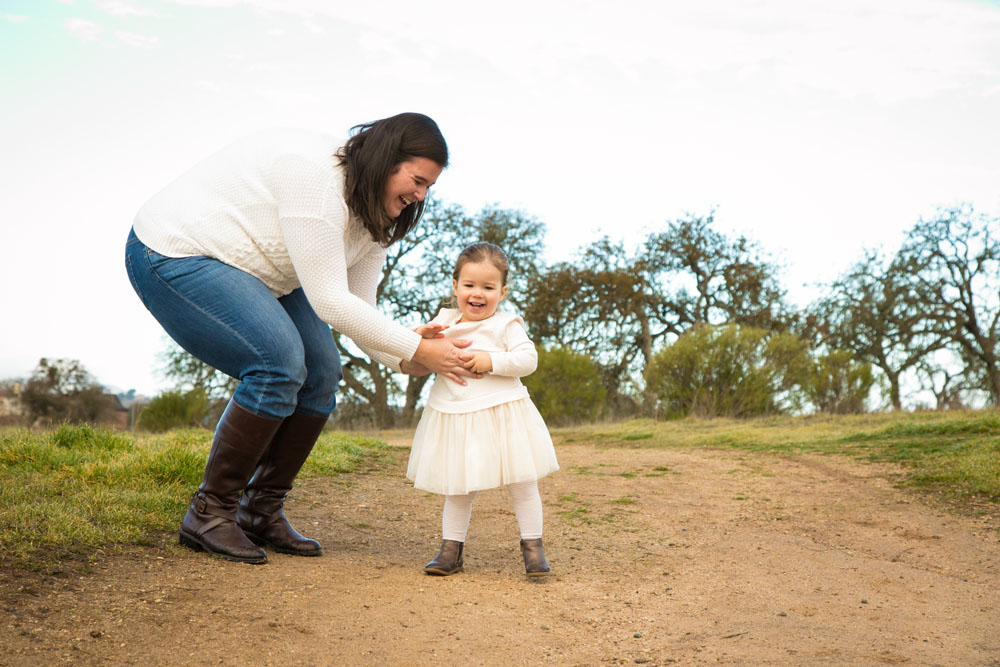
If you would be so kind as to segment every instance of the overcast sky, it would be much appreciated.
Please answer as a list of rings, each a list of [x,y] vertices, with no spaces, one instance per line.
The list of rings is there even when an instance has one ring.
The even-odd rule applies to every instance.
[[[153,394],[167,386],[157,374],[164,335],[132,291],[123,268],[123,241],[143,201],[196,161],[243,134],[274,125],[312,128],[343,136],[352,125],[404,111],[421,111],[437,119],[449,143],[453,161],[436,186],[437,197],[475,211],[488,204],[522,209],[547,224],[547,260],[570,260],[576,248],[605,234],[631,245],[672,219],[715,211],[718,230],[755,239],[786,268],[782,282],[800,307],[819,294],[813,283],[830,280],[856,260],[864,247],[896,247],[909,227],[941,206],[970,202],[981,212],[1000,215],[1000,2],[964,0],[706,0],[695,3],[666,0],[508,0],[504,3],[294,0],[0,0],[0,250],[0,378],[28,376],[41,357],[79,359],[103,385]]]

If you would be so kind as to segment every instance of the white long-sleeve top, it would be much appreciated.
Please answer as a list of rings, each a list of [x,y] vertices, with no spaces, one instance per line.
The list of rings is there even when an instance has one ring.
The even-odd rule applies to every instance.
[[[195,166],[145,203],[132,224],[138,238],[153,251],[169,257],[208,256],[258,277],[276,296],[284,296],[300,286],[317,315],[336,330],[348,336],[370,356],[398,371],[400,359],[412,359],[420,342],[420,336],[377,311],[375,296],[387,250],[373,240],[360,219],[352,214],[343,198],[343,173],[334,156],[341,143],[328,135],[300,130],[279,129],[260,132],[228,146]]]
[[[467,378],[468,384],[464,386],[441,376],[437,376],[428,396],[427,406],[446,413],[466,413],[529,397],[527,390],[518,379],[534,372],[537,366],[537,350],[527,335],[523,319],[515,314],[499,310],[492,316],[483,320],[471,322],[459,322],[462,313],[456,309],[442,309],[432,321],[449,327],[442,332],[448,338],[472,340],[468,350],[489,351],[493,367],[492,372],[480,378]]]

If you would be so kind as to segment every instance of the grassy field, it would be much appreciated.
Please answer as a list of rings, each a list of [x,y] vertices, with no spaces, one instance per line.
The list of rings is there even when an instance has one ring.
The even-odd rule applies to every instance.
[[[557,431],[565,441],[584,440],[614,446],[651,448],[672,447],[708,447],[789,454],[808,453],[849,456],[864,461],[897,463],[904,469],[903,483],[943,493],[958,502],[983,501],[1000,503],[1000,411],[901,413],[837,416],[777,417],[751,420],[695,419],[661,422],[637,420],[615,425],[597,425]]]
[[[91,427],[64,425],[53,431],[0,430],[0,565],[51,572],[86,561],[109,550],[150,543],[158,531],[176,529],[190,499],[199,484],[212,437],[211,431],[197,429],[173,431],[160,435],[137,435]],[[383,453],[387,445],[377,439],[327,432],[322,435],[301,476],[330,475],[353,471]]]
[[[200,479],[212,435],[206,430],[173,431],[162,435],[136,435],[84,426],[64,426],[52,431],[0,430],[0,566],[51,572],[84,563],[107,551],[151,543],[161,531],[175,530]],[[742,421],[726,420],[638,421],[555,430],[557,441],[591,441],[607,447],[707,447],[790,454],[807,453],[848,456],[867,461],[893,462],[902,465],[904,483],[946,494],[952,501],[970,506],[1000,501],[1000,411],[974,412],[787,417]],[[378,438],[327,431],[321,438],[301,475],[334,475],[359,469],[388,452],[388,446]]]

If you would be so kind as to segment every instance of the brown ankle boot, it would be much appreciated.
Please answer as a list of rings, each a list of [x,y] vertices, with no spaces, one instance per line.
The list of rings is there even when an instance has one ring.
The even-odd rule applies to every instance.
[[[527,576],[530,577],[538,577],[547,575],[551,570],[545,556],[543,544],[541,538],[537,538],[528,540],[521,539],[520,546]]]
[[[464,543],[459,541],[445,539],[442,541],[440,549],[438,553],[432,561],[425,565],[424,570],[425,574],[440,576],[446,576],[461,572],[463,571],[463,559],[462,555],[463,551]]]
[[[180,544],[229,560],[258,564],[267,563],[267,554],[250,541],[236,523],[235,518],[240,490],[244,487],[261,455],[282,422],[258,416],[230,401],[217,427],[201,484],[191,502],[180,529]]]
[[[293,486],[294,480],[327,422],[327,418],[295,413],[284,420],[246,487],[240,500],[237,512],[237,522],[249,538],[257,544],[272,548],[277,552],[303,556],[321,556],[322,546],[315,540],[304,537],[291,526],[283,512],[283,503]]]

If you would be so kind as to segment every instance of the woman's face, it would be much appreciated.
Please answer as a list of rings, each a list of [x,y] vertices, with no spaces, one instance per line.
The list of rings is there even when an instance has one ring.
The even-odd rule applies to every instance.
[[[388,216],[392,219],[397,218],[402,212],[405,207],[415,202],[424,200],[430,187],[435,183],[443,168],[435,162],[426,158],[418,157],[403,162],[396,166],[387,180],[384,195],[385,209]]]

